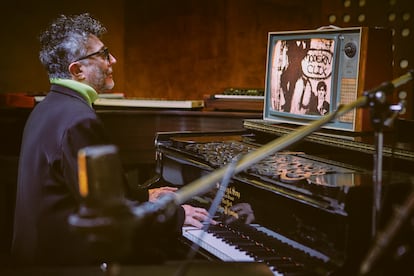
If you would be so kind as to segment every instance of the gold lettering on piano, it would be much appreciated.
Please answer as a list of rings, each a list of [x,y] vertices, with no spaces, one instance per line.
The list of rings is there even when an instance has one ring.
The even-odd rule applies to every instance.
[[[221,207],[224,215],[231,216],[237,219],[239,217],[237,213],[232,208],[234,204],[235,200],[239,200],[241,196],[240,192],[235,189],[237,188],[233,187],[228,187],[225,192],[222,199],[221,204],[222,202]]]

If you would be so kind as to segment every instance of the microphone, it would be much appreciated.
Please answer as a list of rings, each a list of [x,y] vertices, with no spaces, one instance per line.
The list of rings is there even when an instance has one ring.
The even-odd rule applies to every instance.
[[[123,171],[117,147],[113,145],[99,145],[82,148],[78,153],[78,186],[81,199],[78,211],[68,217],[69,226],[78,233],[83,234],[87,241],[96,252],[96,255],[111,259],[119,259],[128,254],[132,249],[130,244],[133,236],[134,224],[134,216],[127,201],[124,196],[123,181]]]
[[[81,215],[88,215],[83,212],[91,212],[95,215],[107,215],[115,209],[122,208],[125,204],[124,198],[123,179],[122,166],[118,154],[118,150],[116,146],[112,145],[99,145],[86,147],[78,151],[78,172],[79,192],[83,200],[80,211]]]
[[[393,87],[393,89],[397,88],[405,84],[413,79],[414,74],[414,70],[412,69],[405,74],[395,79],[391,82]]]
[[[78,211],[68,217],[68,224],[79,233],[84,234],[96,252],[96,256],[101,256],[107,259],[121,259],[133,252],[133,241],[139,228],[144,226],[144,222],[164,224],[175,214],[178,205],[173,195],[164,196],[155,202],[136,203],[127,199],[124,192],[124,181],[122,165],[118,153],[118,148],[114,145],[96,145],[80,149],[78,153],[78,186],[81,199]]]
[[[406,73],[395,79],[389,82],[385,82],[383,83],[379,86],[371,90],[364,92],[363,95],[367,97],[369,100],[367,101],[371,104],[373,99],[374,99],[378,100],[381,104],[385,102],[385,95],[383,94],[388,94],[390,93],[395,89],[407,83],[413,79],[414,74],[414,70],[412,69]]]

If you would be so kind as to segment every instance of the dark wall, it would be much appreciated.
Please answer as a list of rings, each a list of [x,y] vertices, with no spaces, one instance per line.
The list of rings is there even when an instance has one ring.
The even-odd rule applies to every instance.
[[[365,0],[336,0],[332,1],[328,0],[324,0],[321,11],[321,17],[325,25],[330,24],[342,27],[357,26],[379,27],[391,30],[392,34],[393,77],[395,78],[405,73],[410,69],[414,69],[414,53],[413,49],[414,41],[414,2],[411,0],[377,0],[373,1]],[[395,104],[401,98],[405,98],[407,103],[405,112],[400,117],[414,120],[414,86],[412,82],[395,90],[393,96]],[[367,73],[375,76],[375,72],[369,72]]]
[[[11,92],[45,92],[49,88],[47,77],[38,60],[38,46],[37,35],[51,20],[61,13],[72,13],[89,12],[101,20],[107,26],[109,33],[104,39],[119,62],[114,66],[115,90],[136,97],[178,99],[202,98],[204,94],[211,94],[219,92],[228,87],[264,87],[267,33],[271,31],[279,31],[317,28],[321,26],[334,25],[341,27],[358,26],[385,27],[393,30],[394,78],[414,67],[414,52],[411,47],[414,43],[414,2],[410,0],[383,0],[373,1],[351,0],[210,0],[206,1],[194,0],[123,0],[119,1],[97,0],[64,0],[58,1],[52,0],[36,1],[14,0],[2,4],[0,24],[2,63],[0,67],[0,93]],[[411,86],[403,89],[408,95],[407,118],[413,118],[414,99]]]

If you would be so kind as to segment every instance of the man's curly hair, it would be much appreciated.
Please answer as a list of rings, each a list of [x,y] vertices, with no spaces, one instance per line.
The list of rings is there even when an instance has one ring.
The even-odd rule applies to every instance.
[[[68,68],[71,62],[87,54],[86,44],[90,35],[95,35],[100,39],[105,32],[106,34],[106,28],[97,20],[91,17],[89,13],[82,13],[84,14],[70,16],[60,15],[39,37],[41,47],[39,55],[40,61],[46,69],[50,78],[65,78],[67,79],[71,77]]]

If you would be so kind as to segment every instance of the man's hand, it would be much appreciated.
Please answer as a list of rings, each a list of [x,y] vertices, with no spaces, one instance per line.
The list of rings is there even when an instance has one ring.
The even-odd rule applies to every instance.
[[[182,205],[185,211],[185,218],[184,225],[197,227],[198,228],[202,228],[203,226],[202,222],[206,221],[210,221],[210,223],[214,224],[218,223],[213,220],[209,219],[208,212],[205,208],[194,207],[190,205]],[[154,188],[148,190],[149,196],[149,202],[153,202],[157,200],[164,195],[177,192],[177,188],[173,187],[165,186],[166,187]]]
[[[149,201],[152,202],[156,201],[158,199],[162,196],[167,194],[176,192],[178,188],[166,186],[164,187],[150,189],[148,190],[149,196]]]
[[[252,223],[255,219],[254,213],[252,208],[250,204],[246,203],[238,203],[231,207],[230,210],[236,214],[230,215],[225,217],[224,224],[229,224],[237,220],[239,220],[246,224],[248,224]]]
[[[204,221],[208,221],[209,220],[212,224],[216,224],[215,220],[210,220],[210,218],[209,218],[208,211],[203,208],[194,207],[190,205],[182,205],[185,211],[185,218],[184,225],[197,227],[197,228],[201,229],[203,226],[202,222]]]

